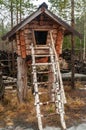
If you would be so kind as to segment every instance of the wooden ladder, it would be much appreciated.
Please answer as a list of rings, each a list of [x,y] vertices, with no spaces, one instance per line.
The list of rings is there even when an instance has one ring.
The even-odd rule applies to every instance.
[[[66,102],[65,94],[64,91],[62,81],[59,65],[58,57],[56,52],[55,49],[53,40],[51,31],[50,33],[52,44],[48,45],[50,46],[40,47],[35,47],[32,45],[31,45],[32,61],[32,67],[33,83],[34,89],[35,103],[37,116],[38,120],[38,124],[39,130],[43,130],[42,117],[46,117],[48,115],[42,115],[41,112],[41,106],[52,104],[52,103],[55,104],[55,112],[54,114],[50,114],[50,116],[52,115],[59,114],[60,116],[60,118],[62,126],[63,129],[66,130],[66,126],[64,118],[64,105]],[[51,97],[52,97],[50,101],[42,102],[40,101],[40,97],[41,95],[45,95],[48,94],[44,91],[45,92],[40,92],[39,89],[39,85],[43,86],[43,84],[48,84],[47,85],[51,84],[52,88],[51,86]],[[49,73],[47,72],[52,72],[52,75],[53,81],[49,82],[47,81],[46,83],[44,82],[40,82],[38,81],[38,77],[37,73],[43,74],[45,73]],[[36,63],[36,58],[39,57],[47,57],[49,58],[49,62],[41,63]],[[41,49],[48,50],[49,54],[42,54],[38,55],[34,52],[36,52],[36,49]],[[48,66],[49,70],[47,71],[39,71],[38,73],[37,67],[41,67],[39,66]]]

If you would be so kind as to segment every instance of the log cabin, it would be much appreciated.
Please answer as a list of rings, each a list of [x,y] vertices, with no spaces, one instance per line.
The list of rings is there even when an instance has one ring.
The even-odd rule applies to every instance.
[[[58,56],[62,53],[62,49],[63,41],[64,37],[68,35],[74,35],[79,37],[80,38],[82,37],[81,34],[74,29],[64,21],[60,18],[54,14],[49,10],[48,11],[48,7],[46,3],[44,3],[40,5],[38,9],[29,16],[19,23],[19,24],[12,28],[12,30],[10,31],[5,35],[1,38],[4,40],[8,39],[9,41],[10,42],[15,41],[16,50],[17,56],[18,54],[17,61],[18,76],[18,80],[19,92],[20,98],[22,101],[22,96],[24,97],[26,94],[27,90],[25,89],[27,85],[27,64],[30,64],[31,62],[31,49],[30,47],[33,42],[33,46],[38,46],[38,47],[42,46],[46,46],[51,45],[51,41],[52,41],[50,34],[50,32],[52,32],[52,36],[54,43],[55,48]],[[41,58],[40,57],[39,62],[45,62],[49,59],[45,58]],[[45,55],[46,50],[42,50],[38,49],[37,52],[38,53],[43,52]]]
[[[10,31],[5,35],[1,38],[4,40],[9,39],[7,40],[11,41],[15,40],[16,44],[16,49],[18,56],[22,56],[20,57],[25,58],[29,55],[30,55],[30,46],[32,42],[35,45],[39,45],[37,46],[44,45],[48,45],[51,41],[50,37],[49,32],[52,31],[52,33],[56,49],[58,55],[62,53],[62,47],[64,36],[73,34],[74,35],[79,36],[77,37],[81,38],[81,34],[75,30],[73,28],[60,18],[48,10],[48,5],[47,7],[46,3],[42,3],[44,4],[40,5],[38,9],[33,13],[25,19],[22,21],[17,25]]]
[[[66,125],[64,119],[64,103],[66,103],[66,100],[63,86],[60,72],[58,58],[59,56],[62,52],[63,40],[65,36],[70,35],[74,35],[79,37],[80,38],[82,37],[81,34],[74,29],[65,22],[60,18],[54,14],[49,10],[48,11],[48,6],[44,3],[40,5],[38,9],[25,19],[22,21],[17,25],[10,31],[5,35],[1,38],[4,40],[8,39],[10,42],[15,41],[16,45],[17,61],[17,81],[18,93],[19,101],[22,102],[23,102],[26,97],[27,93],[27,65],[30,64],[32,65],[32,67],[33,83],[34,87],[35,103],[37,114],[39,129],[39,130],[43,130],[42,126],[42,122],[40,108],[40,104],[38,86],[39,82],[37,80],[37,72],[36,65],[39,65],[39,67],[42,65],[46,65],[46,63],[53,66],[49,67],[49,71],[51,68],[51,71],[48,76],[49,78],[49,82],[48,82],[51,89],[51,93],[49,90],[50,96],[55,97],[53,98],[52,98],[55,104],[56,108],[56,113],[60,115],[62,127],[66,130]],[[35,59],[35,54],[38,58],[38,55],[43,57]],[[47,104],[52,103],[52,101],[48,102],[45,102],[44,105]],[[36,51],[34,55],[34,49],[32,48],[36,48]],[[48,60],[51,60],[51,63],[47,63]],[[38,72],[41,73],[48,73],[44,71],[45,72]],[[45,56],[46,52],[48,56],[48,57]],[[50,50],[50,54],[49,56],[49,52]],[[53,54],[55,54],[54,56],[53,58]],[[48,46],[49,50],[47,48]],[[43,83],[44,82],[40,83],[43,84]],[[41,103],[42,105],[44,104],[42,103]],[[52,91],[53,89],[53,93]]]

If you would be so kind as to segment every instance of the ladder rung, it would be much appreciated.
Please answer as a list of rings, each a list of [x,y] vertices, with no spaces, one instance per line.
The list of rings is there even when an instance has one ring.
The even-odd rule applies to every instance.
[[[33,82],[33,84],[39,84],[37,85],[47,84],[51,84],[53,82]]]
[[[37,95],[47,94],[50,92],[34,92],[34,95],[39,94]]]
[[[35,49],[49,49],[51,47],[45,46],[41,46],[37,47],[37,46],[33,48]]]
[[[36,57],[50,57],[51,55],[34,55]],[[52,55],[53,56],[54,56],[56,55]]]
[[[33,82],[33,84],[43,85],[44,83],[44,85],[49,84],[51,84],[56,83],[54,84],[59,85],[58,82]]]
[[[31,65],[36,66],[40,66],[43,65],[41,66],[46,65],[51,65],[53,64],[51,63],[36,63]],[[56,62],[52,63],[55,64],[56,64]]]
[[[46,118],[52,116],[59,114],[57,113],[50,113],[52,114],[43,115],[41,116]]]
[[[35,103],[35,105],[39,104],[40,105],[46,105],[57,102],[58,101],[48,101],[46,102],[39,102]]]
[[[49,94],[51,93],[55,94],[54,90],[52,93],[52,91],[50,92],[34,92],[33,96],[34,95],[39,94],[37,95]]]
[[[45,74],[54,73],[51,71],[42,71],[38,72],[35,73],[39,74]],[[31,73],[34,74],[34,72]]]
[[[45,74],[52,73],[52,71],[40,71],[42,72],[37,72],[37,74]]]

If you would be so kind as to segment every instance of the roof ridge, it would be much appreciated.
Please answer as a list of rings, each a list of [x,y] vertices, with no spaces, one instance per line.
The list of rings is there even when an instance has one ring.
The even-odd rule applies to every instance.
[[[48,5],[44,2],[37,8],[39,9],[43,7],[47,9],[48,7]]]

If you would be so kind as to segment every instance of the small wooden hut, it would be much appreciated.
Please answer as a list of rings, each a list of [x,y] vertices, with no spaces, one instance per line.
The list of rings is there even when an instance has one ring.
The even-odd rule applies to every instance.
[[[10,31],[4,36],[1,38],[4,40],[8,39],[10,41],[15,41],[16,45],[16,52],[18,56],[17,60],[18,78],[18,84],[19,88],[20,98],[22,101],[22,96],[25,97],[26,93],[27,90],[25,89],[27,85],[27,69],[26,69],[27,61],[26,59],[30,60],[29,59],[30,54],[31,56],[30,46],[32,42],[33,44],[33,46],[43,46],[47,45],[51,43],[50,34],[50,30],[52,33],[52,34],[55,46],[56,51],[58,55],[59,56],[62,52],[62,47],[64,36],[73,34],[81,38],[81,35],[75,30],[60,18],[54,14],[49,10],[48,9],[48,5],[47,7],[46,3],[42,3],[37,10],[25,19],[22,21],[17,25]],[[39,52],[41,51],[39,50],[38,50]]]
[[[15,41],[16,45],[16,52],[18,56],[17,59],[17,65],[18,75],[17,79],[18,91],[19,92],[18,95],[21,103],[24,99],[25,99],[27,91],[27,67],[28,63],[31,63],[32,67],[33,82],[34,88],[35,101],[37,114],[39,127],[39,130],[43,130],[42,127],[42,122],[40,108],[40,104],[44,105],[47,104],[52,103],[52,101],[44,103],[40,103],[39,96],[39,88],[38,84],[39,84],[37,77],[37,69],[36,65],[52,65],[48,67],[52,74],[48,74],[50,75],[50,81],[48,87],[49,85],[51,86],[52,84],[51,92],[52,98],[55,104],[56,108],[56,113],[60,115],[62,126],[65,130],[66,129],[66,125],[64,119],[64,103],[66,103],[66,100],[62,82],[59,66],[58,59],[59,56],[62,52],[62,48],[64,36],[69,35],[75,35],[81,38],[81,35],[75,30],[60,18],[52,13],[52,12],[48,10],[48,5],[47,7],[46,3],[41,4],[38,9],[33,13],[17,25],[2,38],[4,40],[8,39],[10,41],[13,43],[12,41]],[[36,60],[40,60],[39,63],[34,62],[36,61],[35,56],[39,56],[39,55],[43,57],[43,58],[44,59],[40,58]],[[51,57],[48,57],[46,58],[45,54],[47,48],[49,48],[50,54],[46,54]],[[37,48],[36,51],[37,54],[34,53],[35,48]],[[51,63],[48,63],[47,60],[51,60]],[[30,62],[32,59],[32,63]],[[43,70],[42,73],[44,73]]]

